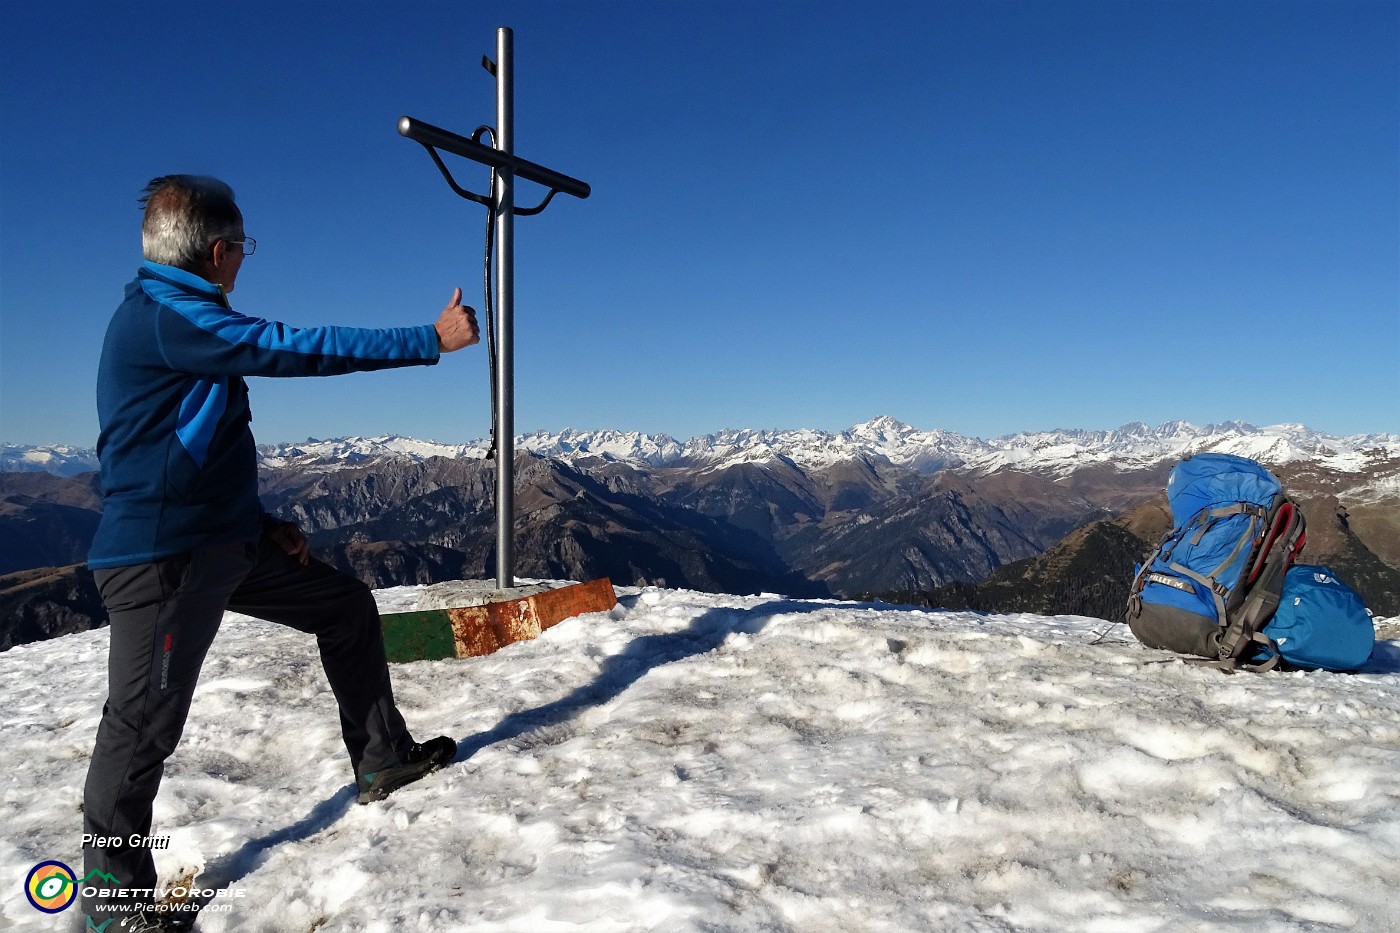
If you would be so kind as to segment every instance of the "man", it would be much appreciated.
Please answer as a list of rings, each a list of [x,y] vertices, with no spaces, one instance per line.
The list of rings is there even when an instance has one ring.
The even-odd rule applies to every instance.
[[[361,804],[378,799],[450,761],[457,750],[449,737],[414,743],[394,702],[375,603],[367,586],[310,557],[306,539],[295,525],[264,514],[258,501],[255,450],[244,376],[312,376],[437,363],[440,355],[478,343],[478,322],[457,291],[434,325],[378,330],[332,327],[300,329],[240,314],[228,302],[245,258],[257,245],[246,233],[230,187],[212,178],[170,174],[146,186],[142,235],[145,261],[108,326],[98,376],[99,442],[104,511],[88,561],[110,616],[109,690],[84,791],[84,877],[102,871],[125,895],[86,898],[84,906],[94,928],[113,918],[121,930],[162,929],[163,918],[152,912],[156,874],[149,846],[128,843],[150,840],[154,802],[166,758],[174,751],[184,726],[200,669],[226,608],[315,634],[322,662],[336,701]]]

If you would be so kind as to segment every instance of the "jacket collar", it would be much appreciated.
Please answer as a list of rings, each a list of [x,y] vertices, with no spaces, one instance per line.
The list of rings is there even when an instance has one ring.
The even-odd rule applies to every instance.
[[[180,268],[147,260],[143,262],[138,274],[158,278],[172,284],[187,288],[216,297],[221,297],[223,293],[222,286],[210,282],[196,274]]]
[[[194,273],[172,266],[146,260],[138,271],[138,278],[154,278],[174,286],[187,289],[199,294],[204,295],[226,308],[231,308],[227,294],[221,285],[213,283]]]

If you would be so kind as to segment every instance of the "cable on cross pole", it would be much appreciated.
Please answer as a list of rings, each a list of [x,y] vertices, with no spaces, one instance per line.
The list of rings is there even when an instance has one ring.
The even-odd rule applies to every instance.
[[[490,444],[483,459],[494,460],[498,448],[499,404],[497,378],[498,356],[496,337],[496,312],[492,287],[492,262],[495,236],[497,204],[497,170],[493,168],[491,172],[489,194],[490,208],[487,212],[483,265],[484,291],[484,311],[486,328],[491,416]],[[490,134],[494,149],[495,133],[488,127],[483,126],[477,129],[472,138],[478,141],[481,135]]]

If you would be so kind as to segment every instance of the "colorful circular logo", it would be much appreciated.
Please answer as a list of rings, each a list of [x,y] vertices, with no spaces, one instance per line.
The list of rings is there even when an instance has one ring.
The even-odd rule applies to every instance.
[[[57,913],[69,907],[76,898],[78,891],[74,873],[66,864],[56,861],[45,861],[36,865],[28,874],[25,884],[26,896],[33,907],[47,913]]]

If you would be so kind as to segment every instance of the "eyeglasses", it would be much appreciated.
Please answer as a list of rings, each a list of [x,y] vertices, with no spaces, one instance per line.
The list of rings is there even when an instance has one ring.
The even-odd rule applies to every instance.
[[[224,242],[233,245],[240,245],[242,249],[242,253],[245,257],[253,255],[256,249],[257,243],[255,239],[250,237],[242,238],[224,238]]]

